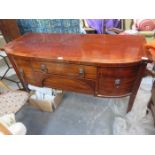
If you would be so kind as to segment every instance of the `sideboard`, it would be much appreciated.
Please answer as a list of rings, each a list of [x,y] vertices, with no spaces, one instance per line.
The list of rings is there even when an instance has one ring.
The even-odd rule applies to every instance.
[[[76,92],[88,94],[101,97],[117,97],[130,96],[127,112],[131,111],[135,97],[145,71],[147,63],[152,62],[145,48],[145,38],[140,35],[127,35],[83,34],[58,34],[36,33],[28,33],[12,41],[5,46],[5,50],[13,66],[25,89],[28,90],[28,84],[44,87],[44,86],[59,89]]]

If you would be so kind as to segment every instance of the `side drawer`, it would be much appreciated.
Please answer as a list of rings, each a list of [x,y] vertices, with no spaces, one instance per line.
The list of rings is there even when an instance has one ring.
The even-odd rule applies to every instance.
[[[33,70],[36,71],[44,73],[49,73],[54,75],[58,75],[74,77],[80,77],[90,79],[96,79],[97,70],[96,67],[92,66],[84,65],[73,64],[65,63],[49,62],[33,61],[31,62]]]
[[[139,68],[139,65],[135,65],[137,66],[123,67],[117,67],[111,68],[113,67],[105,68],[99,68],[98,73],[99,77],[98,82],[98,95],[109,96],[124,96],[129,94],[130,93],[131,93],[134,83],[137,77],[137,73]]]

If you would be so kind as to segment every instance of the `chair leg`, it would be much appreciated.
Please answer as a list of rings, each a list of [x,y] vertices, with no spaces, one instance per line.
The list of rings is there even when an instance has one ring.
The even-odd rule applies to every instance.
[[[8,86],[4,83],[4,82],[0,81],[0,86],[7,90],[13,90]]]

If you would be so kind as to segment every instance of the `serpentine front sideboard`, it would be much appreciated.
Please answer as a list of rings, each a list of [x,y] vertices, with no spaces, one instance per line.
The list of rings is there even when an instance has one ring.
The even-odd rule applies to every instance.
[[[131,109],[142,78],[146,68],[147,63],[151,61],[144,46],[146,42],[143,36],[137,35],[122,35],[76,34],[58,34],[36,33],[28,33],[12,41],[5,46],[5,50],[13,66],[25,89],[28,90],[27,84],[30,84],[43,87],[43,86],[70,91],[89,94],[102,97],[121,97],[130,95],[130,97],[127,111],[129,112]]]

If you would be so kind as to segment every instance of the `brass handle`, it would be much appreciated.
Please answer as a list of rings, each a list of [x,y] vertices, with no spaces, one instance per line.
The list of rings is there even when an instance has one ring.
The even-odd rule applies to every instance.
[[[20,75],[23,76],[24,72],[22,68],[20,68],[19,71]]]
[[[83,74],[85,73],[83,68],[80,68],[79,70],[79,74],[81,75],[85,75]]]
[[[42,72],[46,72],[47,74],[48,70],[45,64],[41,64],[41,68],[40,66]]]
[[[121,83],[121,80],[120,79],[116,79],[115,82],[116,89],[117,88],[119,88]]]

